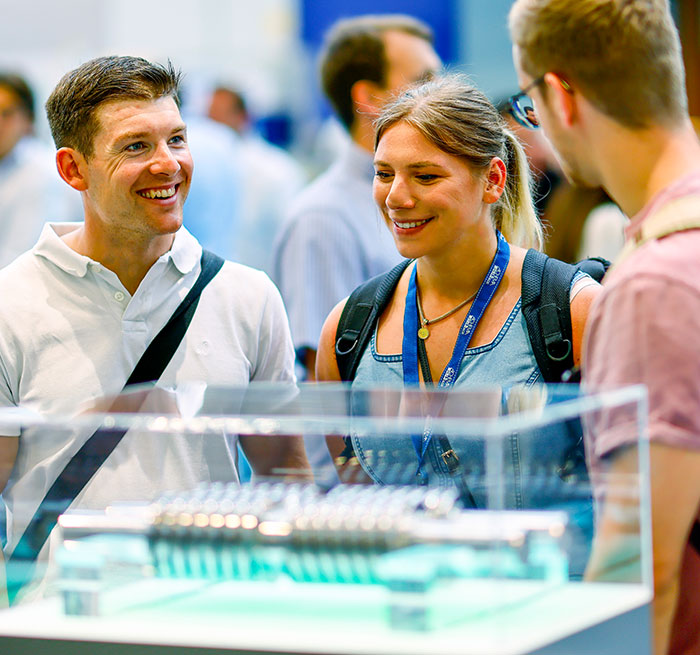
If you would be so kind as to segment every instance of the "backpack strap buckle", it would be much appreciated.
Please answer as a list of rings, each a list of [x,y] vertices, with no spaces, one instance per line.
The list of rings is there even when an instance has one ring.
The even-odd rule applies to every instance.
[[[447,467],[450,474],[452,474],[458,469],[459,465],[459,459],[457,455],[454,450],[451,448],[441,453],[443,461]]]

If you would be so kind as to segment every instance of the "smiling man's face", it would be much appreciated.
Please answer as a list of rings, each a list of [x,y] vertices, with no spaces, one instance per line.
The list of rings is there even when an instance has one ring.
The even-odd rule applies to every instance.
[[[129,99],[109,102],[98,108],[96,116],[99,129],[93,140],[93,153],[84,163],[87,188],[84,194],[86,223],[97,220],[106,229],[139,233],[148,238],[176,232],[182,224],[182,210],[189,189],[193,168],[193,164],[186,139],[186,128],[175,101],[170,97],[163,97],[154,101]]]

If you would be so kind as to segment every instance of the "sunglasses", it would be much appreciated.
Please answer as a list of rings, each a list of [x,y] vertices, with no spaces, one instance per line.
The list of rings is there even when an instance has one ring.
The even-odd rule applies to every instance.
[[[538,118],[534,109],[533,103],[528,94],[531,90],[543,82],[546,74],[543,75],[532,81],[527,87],[511,97],[508,102],[509,104],[509,112],[520,125],[529,129],[538,129],[540,125]],[[565,91],[571,92],[572,88],[565,79],[559,78],[559,83]]]
[[[528,85],[518,93],[512,96],[509,100],[509,112],[520,125],[529,129],[537,129],[541,126],[536,115],[532,101],[528,95],[529,91],[536,87],[544,81],[544,74]]]

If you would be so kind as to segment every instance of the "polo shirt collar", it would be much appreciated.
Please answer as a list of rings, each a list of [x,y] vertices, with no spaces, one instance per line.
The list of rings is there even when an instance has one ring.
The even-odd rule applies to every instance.
[[[46,223],[33,250],[34,254],[46,259],[69,274],[79,277],[85,277],[90,265],[99,265],[99,263],[84,255],[79,254],[73,250],[63,241],[61,237],[80,227],[82,223],[76,222]],[[181,227],[176,234],[171,249],[160,258],[166,260],[170,259],[179,272],[183,275],[192,271],[200,259],[202,250],[198,242],[185,228]]]
[[[192,271],[201,259],[202,251],[202,247],[193,235],[183,226],[176,232],[173,244],[169,252],[165,253],[164,257],[170,257],[173,263],[178,270],[183,275]]]

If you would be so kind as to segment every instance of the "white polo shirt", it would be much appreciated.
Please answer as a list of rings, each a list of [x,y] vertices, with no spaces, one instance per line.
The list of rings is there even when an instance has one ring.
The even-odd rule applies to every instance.
[[[119,393],[143,352],[194,284],[200,272],[201,245],[182,227],[177,233],[172,248],[153,265],[132,297],[112,271],[69,248],[60,237],[80,224],[47,224],[35,248],[0,272],[0,407],[20,406],[44,415],[74,415],[84,404],[102,396]],[[204,290],[186,335],[158,383],[168,388],[187,382],[204,382],[209,385],[240,385],[252,380],[289,381],[294,379],[293,348],[280,293],[264,273],[229,261]],[[224,437],[149,435],[129,432],[71,507],[102,508],[114,500],[150,500],[169,490],[189,488],[202,481],[238,478]],[[12,549],[52,482],[92,431],[31,429],[22,432],[16,464],[3,496],[8,512],[8,554]]]

